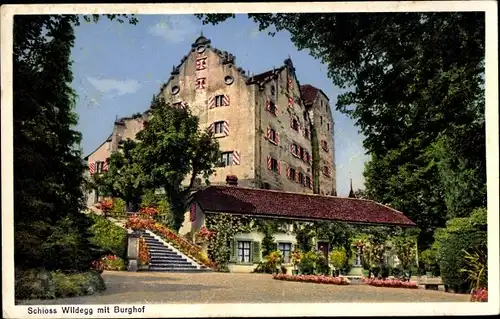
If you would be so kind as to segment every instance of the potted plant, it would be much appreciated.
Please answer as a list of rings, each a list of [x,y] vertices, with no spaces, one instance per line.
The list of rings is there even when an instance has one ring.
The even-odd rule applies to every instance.
[[[294,275],[298,275],[298,266],[302,258],[302,253],[298,250],[294,250],[291,254],[291,259],[293,266],[292,274]]]
[[[331,252],[329,256],[330,264],[332,265],[333,269],[333,273],[334,277],[336,277],[340,275],[340,271],[345,264],[347,259],[347,257],[346,252],[344,248],[336,248]]]
[[[433,271],[437,264],[437,251],[432,248],[424,250],[421,254],[420,259],[420,260],[424,265],[427,277],[433,277]]]

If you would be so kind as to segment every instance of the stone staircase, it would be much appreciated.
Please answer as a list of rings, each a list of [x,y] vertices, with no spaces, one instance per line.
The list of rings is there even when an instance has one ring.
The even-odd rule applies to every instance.
[[[175,248],[169,247],[166,243],[150,232],[146,231],[141,233],[147,245],[151,257],[149,268],[141,269],[141,271],[150,271],[173,272],[202,272],[211,271],[211,270],[198,264],[194,261],[185,256],[180,252],[175,250]]]

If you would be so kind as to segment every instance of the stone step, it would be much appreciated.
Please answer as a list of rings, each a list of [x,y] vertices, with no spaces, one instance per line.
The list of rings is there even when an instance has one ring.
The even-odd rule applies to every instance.
[[[181,268],[198,268],[193,265],[189,263],[181,263],[177,264],[173,263],[161,263],[153,261],[150,262],[150,267],[165,268],[176,268],[174,269]]]
[[[188,263],[187,259],[180,257],[181,256],[175,257],[156,256],[151,256],[151,260],[153,260],[159,262],[172,262],[177,263],[184,262]]]
[[[187,272],[208,272],[212,270],[203,269],[191,268],[162,268],[154,267],[150,267],[147,269],[141,269],[140,271],[160,272],[180,272],[178,273]]]
[[[152,258],[156,258],[173,259],[186,259],[181,256],[173,253],[163,253],[158,252],[154,253],[150,253],[150,257]]]

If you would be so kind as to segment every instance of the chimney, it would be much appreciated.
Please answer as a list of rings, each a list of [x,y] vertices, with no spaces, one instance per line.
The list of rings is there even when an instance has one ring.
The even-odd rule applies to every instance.
[[[236,175],[228,175],[226,178],[226,184],[230,186],[238,186],[238,179]]]

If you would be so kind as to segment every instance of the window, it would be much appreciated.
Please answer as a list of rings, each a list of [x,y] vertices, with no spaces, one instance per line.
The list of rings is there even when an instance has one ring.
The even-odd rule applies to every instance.
[[[195,85],[196,89],[205,89],[206,85],[206,78],[199,78],[195,80],[197,81],[196,82]]]
[[[301,147],[299,147],[299,149],[298,156],[302,159],[306,158],[305,157],[305,150]]]
[[[224,95],[219,95],[215,97],[215,107],[228,106],[229,104],[228,98]]]
[[[324,151],[327,152],[329,151],[328,146],[328,145],[327,141],[323,140],[321,141],[321,145]]]
[[[224,133],[224,121],[218,121],[220,122],[215,122],[214,125],[214,134],[220,134]]]
[[[304,135],[308,140],[310,137],[310,133],[308,128],[305,128],[304,131]]]
[[[280,172],[280,165],[278,161],[279,160],[273,159],[275,158],[268,157],[268,169],[279,174]]]
[[[298,178],[298,183],[302,185],[304,184],[304,174],[300,172],[299,171]]]
[[[292,247],[291,243],[279,243],[278,246],[279,251],[282,253],[284,263],[290,263],[291,245]]]
[[[182,102],[175,102],[177,103],[173,103],[172,106],[173,108],[178,109],[182,109],[183,107],[183,106]]]
[[[102,161],[98,161],[94,164],[96,165],[95,170],[95,171],[97,174],[101,173],[105,170],[104,168],[104,164],[106,164]]]
[[[323,125],[323,118],[324,117],[320,116],[320,125]]]
[[[306,151],[305,150],[304,155],[302,158],[306,163],[311,164],[310,161],[310,154]]]
[[[202,70],[206,69],[206,57],[202,57],[204,58],[197,59],[196,64],[196,70]]]
[[[247,241],[238,241],[237,244],[238,258],[238,262],[246,263],[250,263],[251,261],[250,256],[250,252],[251,242]]]
[[[269,107],[268,108],[269,112],[270,112],[276,115],[276,106],[274,102],[272,101],[267,102],[269,103]]]
[[[279,133],[277,133],[274,129],[270,128],[268,128],[267,132],[267,136],[268,140],[274,143],[275,144],[279,144]]]
[[[327,123],[327,130],[330,131],[330,123]]]
[[[290,146],[290,151],[293,155],[297,156],[298,152],[298,147],[297,145],[292,143]]]
[[[273,85],[272,84],[271,88],[270,92],[271,90],[271,96],[274,97],[276,93],[275,86]]]
[[[320,100],[320,103],[322,109],[324,102],[323,104],[323,100]]]
[[[325,104],[325,109],[328,113],[329,109],[328,104]]]
[[[324,166],[323,169],[323,174],[328,177],[330,177],[330,170],[328,166]]]
[[[294,181],[295,180],[296,170],[294,168],[290,167],[289,170],[288,177],[289,179]]]
[[[221,155],[221,166],[228,166],[232,165],[233,159],[233,152],[223,152]]]
[[[306,178],[306,186],[310,188],[311,186],[311,179],[308,175]]]
[[[291,124],[291,128],[297,131],[298,131],[299,127],[299,123],[298,123],[297,119],[292,119]]]

